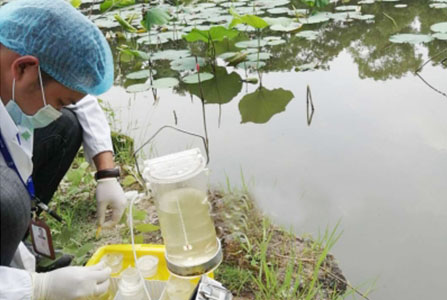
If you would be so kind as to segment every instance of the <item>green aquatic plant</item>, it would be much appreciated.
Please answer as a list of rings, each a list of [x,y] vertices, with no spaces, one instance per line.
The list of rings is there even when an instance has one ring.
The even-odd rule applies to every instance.
[[[207,44],[208,54],[210,58],[212,63],[214,73],[216,69],[216,48],[215,43],[222,41],[226,39],[231,40],[238,36],[239,32],[234,29],[229,29],[223,26],[214,26],[207,30],[200,30],[194,27],[188,34],[181,36],[188,42],[194,42],[201,41]]]
[[[256,70],[258,74],[260,84],[262,87],[262,74],[260,71],[260,62],[259,55],[261,47],[261,30],[269,26],[269,24],[263,19],[255,15],[240,15],[232,9],[228,10],[233,17],[233,18],[229,26],[231,28],[239,24],[244,24],[254,28],[256,30],[257,40],[257,47],[258,53],[256,65]]]
[[[120,8],[133,5],[135,4],[135,0],[106,0],[100,4],[100,10],[101,12],[105,12],[114,8]]]
[[[329,4],[329,0],[301,0],[301,2],[305,4],[309,9],[310,15],[312,15],[319,11],[320,9],[325,7]]]

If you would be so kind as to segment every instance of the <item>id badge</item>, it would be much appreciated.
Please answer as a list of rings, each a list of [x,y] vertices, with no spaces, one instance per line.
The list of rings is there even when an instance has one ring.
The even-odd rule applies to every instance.
[[[38,219],[32,219],[30,225],[30,230],[33,247],[34,251],[39,254],[54,260],[55,258],[55,254],[52,241],[52,238],[49,226],[44,222]]]

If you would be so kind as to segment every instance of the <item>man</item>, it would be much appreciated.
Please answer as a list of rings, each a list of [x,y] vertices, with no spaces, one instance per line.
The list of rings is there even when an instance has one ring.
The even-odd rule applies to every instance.
[[[31,177],[35,182],[35,193],[45,202],[49,201],[73,159],[83,139],[87,158],[92,160],[97,168],[98,187],[96,193],[97,197],[99,224],[112,227],[120,218],[125,206],[124,194],[116,178],[118,174],[114,167],[111,145],[108,127],[96,101],[90,94],[97,95],[109,89],[113,82],[113,61],[110,49],[104,37],[94,24],[63,0],[16,0],[0,7],[0,150],[0,180],[1,230],[0,299],[47,299],[51,300],[72,299],[102,294],[108,289],[110,269],[101,264],[91,267],[68,267],[45,273],[34,273],[34,259],[20,242],[29,227],[31,203],[34,192]],[[104,223],[105,208],[111,206],[113,213],[112,221]],[[18,266],[28,270],[15,269],[10,266]],[[71,105],[72,111],[62,108]]]

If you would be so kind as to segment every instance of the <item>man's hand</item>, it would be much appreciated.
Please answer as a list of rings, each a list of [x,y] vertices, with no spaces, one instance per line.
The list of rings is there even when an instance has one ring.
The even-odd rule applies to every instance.
[[[111,273],[111,269],[105,266],[103,262],[96,265],[88,267],[80,267],[76,266],[62,268],[46,273],[32,273],[33,289],[33,299],[42,300],[40,299],[51,300],[72,300],[86,297],[99,296],[106,292],[110,283],[109,279]]]
[[[127,203],[123,190],[116,178],[105,178],[98,180],[96,192],[97,206],[97,214],[99,225],[104,228],[109,228],[115,226],[119,222],[126,207]],[[104,223],[105,219],[105,215],[107,207],[110,207],[112,210],[112,219]]]

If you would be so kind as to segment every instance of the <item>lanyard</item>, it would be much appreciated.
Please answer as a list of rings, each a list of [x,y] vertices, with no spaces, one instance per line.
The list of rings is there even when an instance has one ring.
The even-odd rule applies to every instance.
[[[36,198],[35,193],[35,191],[34,186],[31,175],[25,183],[18,170],[8,149],[5,141],[1,132],[0,130],[0,151],[2,154],[8,167],[14,170],[27,190],[32,200]]]

